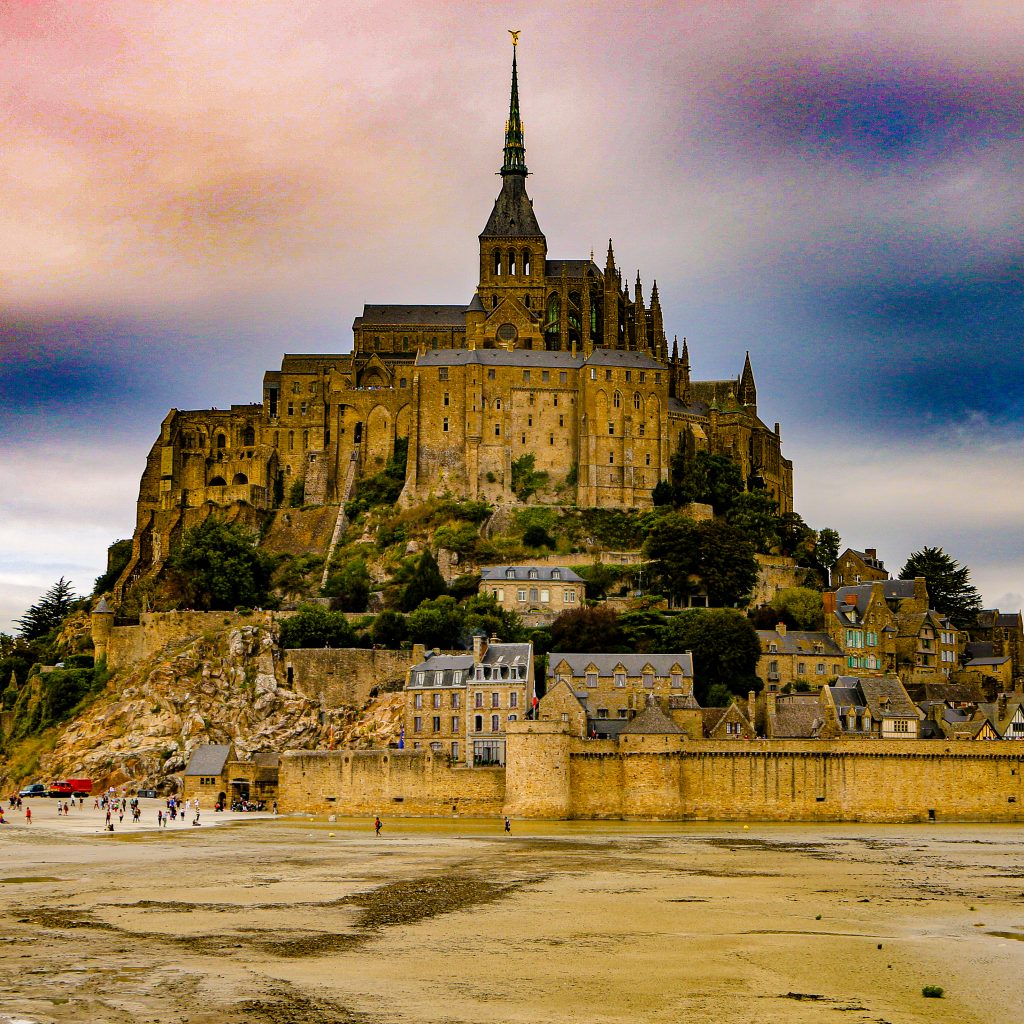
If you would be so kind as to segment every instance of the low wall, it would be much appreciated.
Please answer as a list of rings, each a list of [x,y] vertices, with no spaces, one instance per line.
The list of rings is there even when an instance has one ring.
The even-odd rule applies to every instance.
[[[447,757],[423,750],[343,751],[289,751],[281,758],[279,778],[279,806],[285,812],[337,813],[346,815],[445,816],[460,814],[471,816],[499,816],[505,802],[505,772],[502,768],[475,769],[452,764]]]

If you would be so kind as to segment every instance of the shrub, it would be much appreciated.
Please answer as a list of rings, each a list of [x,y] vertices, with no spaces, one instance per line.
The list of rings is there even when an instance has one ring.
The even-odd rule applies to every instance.
[[[526,454],[512,462],[511,470],[512,482],[512,489],[520,501],[525,501],[548,482],[548,472],[535,470],[535,456],[531,454]]]
[[[283,649],[302,648],[320,648],[324,647],[341,648],[354,646],[355,634],[344,613],[339,611],[331,611],[321,606],[306,606],[301,607],[295,615],[281,622],[280,644]]]
[[[944,990],[942,987],[935,985],[927,985],[922,988],[922,995],[926,998],[943,998],[944,994]]]
[[[555,541],[543,527],[538,525],[532,525],[527,528],[523,535],[523,542],[526,546],[536,548],[546,547],[552,549],[555,547]]]

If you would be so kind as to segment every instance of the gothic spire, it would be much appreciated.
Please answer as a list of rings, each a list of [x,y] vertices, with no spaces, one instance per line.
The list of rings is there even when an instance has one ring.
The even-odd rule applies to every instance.
[[[739,393],[738,397],[741,404],[745,406],[756,406],[756,387],[749,355],[749,351],[747,351],[742,372],[739,381]]]
[[[505,129],[504,158],[501,175],[526,175],[524,133],[520,115],[518,89],[516,55],[519,33],[510,31],[513,38],[513,56],[509,115]]]

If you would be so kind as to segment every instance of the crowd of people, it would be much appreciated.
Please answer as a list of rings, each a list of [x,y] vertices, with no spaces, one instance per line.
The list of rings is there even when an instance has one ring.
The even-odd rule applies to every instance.
[[[118,790],[111,786],[105,793],[93,797],[93,811],[103,813],[103,830],[112,832],[123,823],[126,816],[135,824],[142,823],[143,805],[138,795],[129,796],[123,788]],[[184,824],[189,819],[194,827],[201,825],[200,797],[183,799],[172,795],[157,810],[157,828],[166,828],[170,822]],[[15,794],[10,797],[7,810],[0,804],[0,825],[10,824],[14,813],[23,811],[25,823],[31,826],[33,819],[32,809],[22,796]],[[57,799],[54,803],[57,818],[68,817],[86,808],[86,799],[78,795],[67,800]],[[254,805],[231,809],[264,810],[262,802],[258,808]]]

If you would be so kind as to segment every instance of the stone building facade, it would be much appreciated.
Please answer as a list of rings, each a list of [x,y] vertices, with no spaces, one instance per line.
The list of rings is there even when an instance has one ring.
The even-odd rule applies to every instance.
[[[182,532],[218,506],[245,520],[245,512],[290,504],[345,503],[361,477],[382,471],[400,440],[409,440],[404,502],[411,503],[439,492],[506,503],[516,501],[515,477],[525,458],[548,477],[533,501],[622,508],[650,506],[653,486],[668,478],[671,453],[706,450],[735,460],[748,486],[768,489],[784,513],[793,510],[792,463],[782,455],[780,429],[761,422],[749,353],[735,379],[692,381],[687,342],[669,344],[656,282],[647,298],[639,273],[631,289],[610,244],[602,267],[593,259],[552,259],[526,188],[526,169],[515,57],[499,194],[478,241],[477,287],[468,302],[443,305],[366,305],[353,324],[353,348],[346,354],[285,354],[279,369],[265,373],[261,403],[218,410],[169,411],[141,480],[132,560],[116,587],[116,595],[161,566]]]
[[[890,578],[883,563],[877,556],[877,550],[869,547],[863,551],[847,548],[838,558],[830,572],[832,588],[837,588],[846,585],[856,585]]]
[[[585,581],[568,566],[531,565],[516,565],[485,566],[480,569],[481,581],[477,592],[491,595],[502,609],[517,613],[527,625],[539,625],[551,622],[561,613],[583,607],[585,595]]]

